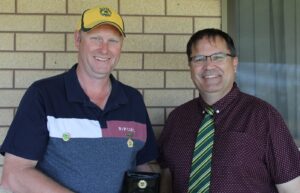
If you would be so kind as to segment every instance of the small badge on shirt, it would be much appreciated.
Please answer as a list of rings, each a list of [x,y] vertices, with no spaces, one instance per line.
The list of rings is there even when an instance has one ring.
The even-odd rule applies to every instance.
[[[67,142],[68,141],[72,138],[71,137],[70,133],[63,133],[62,137],[63,141]]]
[[[132,148],[134,144],[133,140],[129,138],[127,141],[127,144],[129,148]]]
[[[132,148],[134,144],[134,141],[132,140],[133,134],[133,132],[128,132],[127,135],[128,138],[127,143],[128,148]]]

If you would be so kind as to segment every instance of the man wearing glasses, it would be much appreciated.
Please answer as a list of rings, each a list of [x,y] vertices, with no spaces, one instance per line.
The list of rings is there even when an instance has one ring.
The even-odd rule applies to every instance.
[[[168,184],[171,189],[164,192],[182,193],[215,192],[215,193],[244,192],[293,193],[300,192],[300,154],[283,120],[277,111],[269,104],[255,97],[241,92],[235,82],[235,75],[238,63],[238,59],[233,41],[229,35],[218,29],[204,29],[193,34],[187,45],[187,51],[188,61],[191,72],[191,77],[200,94],[199,97],[180,106],[170,113],[159,140],[160,150],[159,162],[163,170],[163,183]]]

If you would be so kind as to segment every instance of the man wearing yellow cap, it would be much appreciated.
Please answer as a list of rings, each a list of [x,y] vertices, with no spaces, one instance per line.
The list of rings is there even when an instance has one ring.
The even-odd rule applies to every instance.
[[[82,14],[80,23],[74,34],[75,44],[78,49],[78,62],[69,71],[59,75],[34,82],[28,89],[22,99],[15,117],[0,150],[5,157],[2,180],[2,186],[16,192],[38,193],[43,192],[113,193],[117,193],[121,191],[124,173],[128,170],[150,171],[148,162],[156,159],[157,153],[154,135],[141,94],[135,89],[121,83],[112,76],[111,72],[118,63],[125,34],[123,21],[119,14],[107,7],[97,7],[87,10]]]

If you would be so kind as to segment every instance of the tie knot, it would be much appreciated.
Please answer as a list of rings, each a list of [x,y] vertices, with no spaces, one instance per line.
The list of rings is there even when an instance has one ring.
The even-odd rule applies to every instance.
[[[206,107],[205,109],[206,113],[212,116],[214,113],[214,109],[213,108],[209,106],[210,107]]]

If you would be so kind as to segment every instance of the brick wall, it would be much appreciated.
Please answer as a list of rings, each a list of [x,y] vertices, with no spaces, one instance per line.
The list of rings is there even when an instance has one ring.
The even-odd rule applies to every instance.
[[[206,27],[221,28],[221,0],[105,0],[0,0],[0,106],[0,143],[2,143],[20,100],[26,89],[35,80],[61,73],[72,66],[76,61],[76,51],[73,41],[73,32],[82,11],[87,8],[101,4],[110,6],[119,12],[123,16],[127,35],[125,40],[121,59],[114,73],[117,79],[139,89],[143,95],[156,135],[158,135],[170,111],[178,105],[198,95],[190,79],[185,52],[186,42],[193,32]],[[0,157],[0,171],[2,164],[2,156]]]

